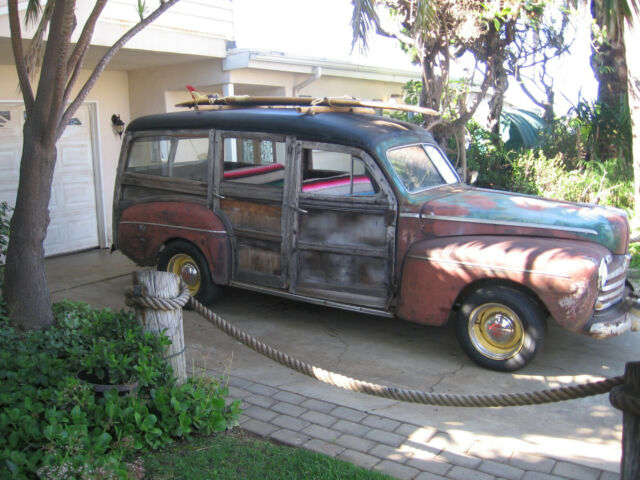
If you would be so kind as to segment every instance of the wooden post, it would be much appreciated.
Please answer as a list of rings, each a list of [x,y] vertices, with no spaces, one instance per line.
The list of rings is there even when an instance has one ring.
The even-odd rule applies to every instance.
[[[186,362],[184,352],[185,348],[184,343],[182,308],[168,311],[136,308],[136,312],[143,324],[145,330],[158,334],[163,330],[172,343],[166,349],[164,356],[172,367],[177,384],[180,385],[186,381]],[[165,299],[172,299],[178,296],[180,292],[180,280],[178,276],[172,273],[152,270],[140,270],[133,273],[133,285],[140,285],[145,295]]]
[[[630,362],[626,364],[622,400],[618,399],[612,404],[623,411],[623,426],[622,449],[621,472],[621,480],[636,480],[640,479],[640,413],[637,409],[640,404],[640,362]]]

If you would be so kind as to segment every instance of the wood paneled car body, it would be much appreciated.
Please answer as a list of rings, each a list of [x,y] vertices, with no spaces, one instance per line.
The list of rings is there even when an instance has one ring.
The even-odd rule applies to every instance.
[[[124,137],[114,201],[114,246],[140,265],[153,266],[179,274],[199,301],[212,304],[224,284],[325,305],[431,325],[441,325],[453,317],[462,348],[480,365],[499,370],[514,370],[528,363],[542,344],[547,317],[572,331],[600,338],[621,334],[638,324],[627,280],[629,228],[626,216],[621,211],[465,186],[429,133],[422,128],[377,115],[328,111],[312,114],[291,109],[239,108],[182,112],[142,117],[131,122]]]

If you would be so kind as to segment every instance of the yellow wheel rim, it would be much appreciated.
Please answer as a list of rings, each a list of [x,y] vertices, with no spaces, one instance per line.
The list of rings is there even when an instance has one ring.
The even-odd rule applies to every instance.
[[[196,261],[190,256],[186,254],[180,253],[171,257],[167,266],[167,271],[176,274],[184,281],[188,288],[191,295],[194,296],[198,293],[201,283],[201,275]]]
[[[495,360],[504,360],[512,358],[520,352],[525,342],[524,328],[521,319],[513,310],[501,304],[493,303],[479,305],[472,311],[469,319],[468,330],[470,339],[475,348],[486,357]]]

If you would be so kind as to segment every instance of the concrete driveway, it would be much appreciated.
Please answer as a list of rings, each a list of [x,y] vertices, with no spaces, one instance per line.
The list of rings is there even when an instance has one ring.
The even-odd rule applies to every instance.
[[[228,288],[213,310],[227,320],[274,347],[322,368],[376,383],[440,393],[485,394],[532,391],[623,375],[625,362],[639,360],[640,334],[629,334],[603,342],[569,333],[553,324],[549,325],[548,340],[535,361],[524,369],[512,374],[491,372],[476,366],[460,350],[451,327],[433,328],[321,307]],[[238,377],[405,422],[431,427],[445,433],[446,446],[458,451],[467,451],[470,445],[479,440],[497,452],[519,450],[613,472],[618,472],[621,452],[621,413],[611,406],[606,395],[541,406],[501,408],[455,408],[415,405],[350,392],[326,385],[285,368],[255,353],[219,331],[193,312],[185,312],[184,328],[192,368],[215,374],[228,373]],[[123,289],[131,283],[130,273],[137,268],[119,253],[95,250],[46,260],[47,275],[54,300],[65,298],[86,301],[96,307],[124,308]]]

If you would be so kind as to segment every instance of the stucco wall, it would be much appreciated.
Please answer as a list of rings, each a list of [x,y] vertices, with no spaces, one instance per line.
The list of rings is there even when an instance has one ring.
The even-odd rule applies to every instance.
[[[111,230],[112,208],[113,193],[121,140],[111,127],[111,116],[118,113],[127,124],[130,120],[128,73],[123,71],[105,71],[87,97],[86,101],[95,104],[97,119],[97,128],[94,134],[97,144],[94,148],[98,151],[101,170],[102,185],[96,186],[102,190],[102,195],[108,243],[112,243]],[[18,89],[18,82],[14,67],[10,65],[0,65],[0,101],[23,101]],[[85,81],[90,72],[83,72],[78,81],[79,86]]]
[[[195,86],[215,84],[227,82],[228,74],[222,71],[222,59],[216,59],[207,60],[160,67],[135,70],[129,72],[130,102],[132,118],[149,114],[161,113],[173,110],[173,100],[184,101],[191,99],[185,87],[187,83]],[[165,96],[168,91],[178,92],[176,95]]]

